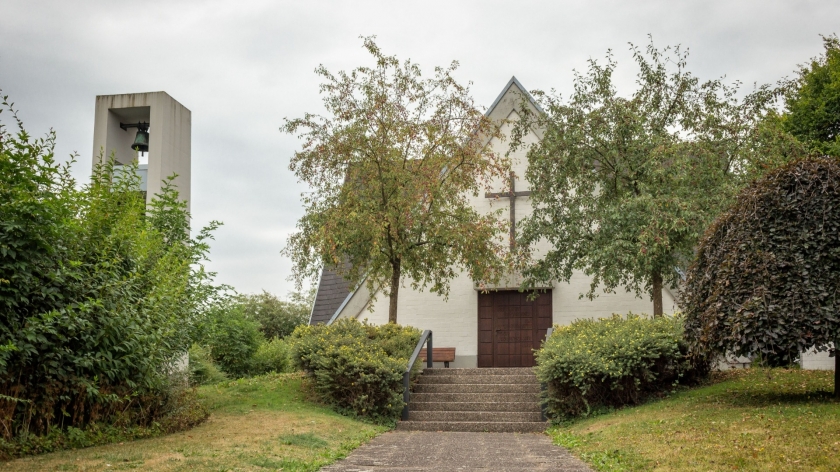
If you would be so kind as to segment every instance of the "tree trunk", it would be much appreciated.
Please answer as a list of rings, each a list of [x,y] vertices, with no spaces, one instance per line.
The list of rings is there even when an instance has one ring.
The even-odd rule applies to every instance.
[[[389,317],[388,323],[397,323],[397,305],[401,274],[401,260],[392,261],[392,272],[390,292]]]
[[[835,362],[834,383],[835,383],[834,390],[834,395],[835,399],[840,399],[840,351],[837,349],[840,348],[840,337],[834,342],[834,358]]]
[[[663,316],[662,282],[662,277],[660,269],[654,269],[652,276],[652,288],[653,310],[653,317],[659,317]]]

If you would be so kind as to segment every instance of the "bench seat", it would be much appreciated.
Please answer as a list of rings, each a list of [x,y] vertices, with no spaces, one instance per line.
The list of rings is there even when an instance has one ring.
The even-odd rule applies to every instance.
[[[433,362],[443,362],[445,368],[449,368],[449,362],[454,362],[455,356],[456,348],[452,347],[442,347],[440,348],[433,348]],[[425,361],[427,357],[427,351],[424,347],[423,349],[421,349],[419,357],[424,361]]]

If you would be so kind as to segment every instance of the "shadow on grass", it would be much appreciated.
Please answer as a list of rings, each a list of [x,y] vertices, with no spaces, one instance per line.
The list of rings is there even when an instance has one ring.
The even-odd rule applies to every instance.
[[[775,405],[784,405],[791,406],[823,404],[835,404],[839,402],[834,397],[833,392],[823,391],[813,391],[798,393],[770,392],[750,392],[736,391],[723,393],[702,399],[701,402],[706,404],[710,403],[727,405],[735,407],[763,407]]]
[[[589,413],[581,416],[552,419],[552,425],[564,428],[599,417],[639,407],[659,405],[667,410],[675,404],[684,405],[694,404],[698,408],[716,407],[751,408],[760,408],[772,406],[793,407],[813,407],[835,405],[840,403],[833,395],[833,373],[777,368],[753,368],[744,370],[717,372],[702,383],[689,386],[683,385],[677,386],[671,391],[651,393],[636,404],[620,406],[593,406]]]

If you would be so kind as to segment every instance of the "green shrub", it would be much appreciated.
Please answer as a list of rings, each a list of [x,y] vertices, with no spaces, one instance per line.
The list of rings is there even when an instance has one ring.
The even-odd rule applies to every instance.
[[[156,421],[144,426],[125,424],[118,422],[104,422],[90,423],[81,428],[71,426],[63,429],[56,426],[51,427],[44,435],[20,434],[10,440],[0,439],[0,460],[7,460],[17,457],[46,453],[67,449],[73,449],[153,437],[184,430],[194,427],[208,418],[210,412],[200,400],[195,389],[175,388],[156,398],[162,405]]]
[[[298,292],[292,293],[288,300],[282,300],[270,293],[264,291],[260,294],[238,296],[237,302],[242,305],[245,315],[249,318],[256,321],[260,324],[260,330],[267,339],[284,338],[293,332],[296,327],[307,323],[314,298],[314,291],[304,296]]]
[[[211,358],[222,370],[226,374],[235,378],[243,377],[249,374],[252,358],[257,351],[264,338],[259,330],[259,324],[245,316],[243,308],[240,304],[228,300],[208,310],[207,319],[208,324],[205,330],[202,342],[209,350]]]
[[[288,344],[283,339],[275,338],[271,340],[262,342],[252,357],[251,361],[250,370],[251,375],[259,375],[272,372],[277,373],[283,373],[291,371]]]
[[[71,177],[70,166],[56,164],[53,153],[55,133],[36,140],[27,133],[4,97],[2,111],[13,120],[14,133],[0,121],[0,437],[11,442],[18,435],[42,435],[57,428],[85,430],[88,425],[119,420],[127,425],[147,426],[158,421],[169,380],[166,372],[192,344],[199,310],[213,290],[201,264],[208,250],[206,241],[214,224],[190,238],[190,214],[169,179],[148,206],[139,191],[139,178],[131,165],[118,172],[112,159],[94,167],[90,182],[81,186]]]
[[[299,326],[290,337],[291,356],[295,366],[307,372],[313,378],[315,391],[326,401],[341,411],[379,421],[394,421],[404,406],[402,398],[403,388],[402,381],[407,362],[422,333],[417,329],[390,324],[378,327],[345,318],[330,325]]]
[[[558,327],[537,353],[537,377],[548,387],[543,400],[550,418],[565,418],[587,414],[594,408],[637,404],[649,395],[671,390],[677,382],[688,382],[708,371],[699,361],[689,362],[683,337],[682,320],[681,316],[650,318],[630,314],[625,317],[618,315],[597,320],[586,319],[574,321],[571,325]]]
[[[194,344],[189,351],[189,379],[191,385],[197,385],[214,384],[228,379],[227,377],[218,367],[213,360],[208,350],[198,344]]]

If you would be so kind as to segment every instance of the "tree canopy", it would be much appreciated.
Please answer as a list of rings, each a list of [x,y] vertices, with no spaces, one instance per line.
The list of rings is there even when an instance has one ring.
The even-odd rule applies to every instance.
[[[840,40],[834,35],[824,38],[825,52],[823,56],[812,59],[809,64],[801,67],[799,71],[799,77],[793,81],[785,97],[785,112],[782,118],[783,128],[822,154],[836,156],[840,156]]]
[[[694,350],[719,354],[759,355],[767,359],[806,351],[811,348],[826,350],[840,332],[840,195],[840,160],[832,157],[800,159],[771,172],[745,189],[730,208],[713,223],[699,245],[696,262],[689,268],[685,291],[686,336],[691,340]]]
[[[436,68],[433,78],[423,78],[418,65],[383,54],[370,36],[363,43],[376,65],[334,75],[321,65],[315,72],[324,79],[320,88],[328,116],[306,114],[303,118],[287,120],[281,130],[298,135],[304,144],[291,160],[290,169],[313,190],[303,195],[305,212],[283,252],[292,258],[296,280],[316,276],[323,265],[334,268],[354,285],[365,281],[372,294],[382,288],[390,297],[389,321],[396,322],[398,293],[402,278],[407,277],[415,289],[427,288],[446,297],[457,267],[464,268],[475,281],[496,280],[501,269],[504,246],[497,241],[505,225],[494,216],[477,214],[468,198],[507,174],[507,161],[484,145],[489,137],[500,135],[497,127],[475,106],[468,89],[453,78],[456,62],[447,68]]]
[[[287,299],[282,299],[266,291],[256,294],[238,295],[236,302],[241,305],[245,316],[259,323],[261,331],[266,339],[279,338],[284,338],[293,332],[296,327],[307,323],[311,312],[316,292],[312,289],[305,293],[299,292],[292,292]]]
[[[533,92],[545,113],[535,116],[523,108],[523,119],[513,140],[516,145],[531,125],[544,129],[544,138],[529,149],[527,179],[531,182],[534,213],[524,221],[520,247],[524,252],[526,287],[554,280],[569,280],[574,270],[581,270],[593,279],[587,296],[594,297],[599,286],[609,293],[620,286],[641,296],[644,291],[652,297],[654,315],[662,314],[662,284],[675,285],[691,260],[700,234],[727,201],[744,166],[742,159],[756,128],[767,107],[771,95],[765,86],[743,99],[737,99],[738,85],[726,85],[720,80],[701,81],[686,70],[687,52],[678,47],[658,50],[651,44],[644,51],[630,45],[638,69],[635,88],[627,98],[619,94],[614,77],[617,65],[609,52],[605,64],[590,59],[586,73],[575,73],[574,91],[568,100],[554,93]],[[546,240],[551,248],[538,259],[531,257],[535,242]]]

